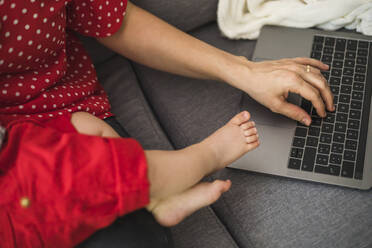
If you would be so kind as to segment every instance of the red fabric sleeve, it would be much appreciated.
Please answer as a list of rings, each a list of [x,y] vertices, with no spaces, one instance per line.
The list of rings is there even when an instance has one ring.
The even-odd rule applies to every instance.
[[[95,37],[105,37],[110,36],[116,32],[120,27],[126,10],[127,4],[127,0],[119,0],[112,1],[108,0],[104,1],[76,0],[72,0],[67,6],[67,28],[71,29],[83,35]]]
[[[149,183],[147,179],[147,167],[144,153],[140,145],[134,139],[106,138],[84,135],[73,132],[62,132],[54,128],[47,127],[39,123],[27,121],[11,124],[8,128],[8,135],[6,143],[0,154],[0,247],[72,247],[84,240],[97,230],[109,225],[119,216],[145,206],[149,201]],[[22,199],[29,199],[29,205],[25,207],[21,203]]]

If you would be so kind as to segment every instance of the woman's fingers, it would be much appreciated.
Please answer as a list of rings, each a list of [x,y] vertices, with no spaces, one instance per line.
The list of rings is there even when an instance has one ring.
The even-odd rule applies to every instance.
[[[310,84],[318,90],[324,101],[328,110],[332,111],[334,110],[333,97],[329,86],[327,81],[326,80],[320,72],[320,70],[310,65],[305,65],[297,63],[294,63],[287,66],[289,70],[293,71],[301,76],[303,80]]]
[[[297,58],[293,58],[292,60],[303,65],[309,65],[317,68],[321,70],[328,70],[329,68],[330,67],[326,64],[325,64],[318,60],[310,58],[303,57],[299,57]]]
[[[283,100],[278,106],[278,111],[275,111],[286,116],[294,120],[296,120],[308,126],[311,124],[311,118],[309,114],[304,110],[300,107]]]
[[[307,68],[300,74],[303,79],[317,89],[322,97],[325,103],[327,108],[329,111],[333,111],[334,109],[333,96],[327,81],[326,80],[320,73],[321,72],[313,72],[313,70],[318,70],[310,66],[308,71],[307,72]]]
[[[318,115],[322,117],[326,117],[325,106],[323,100],[320,93],[317,89],[307,82],[303,80],[300,76],[297,76],[295,82],[292,82],[293,84],[289,90],[290,91],[296,93],[300,95],[304,98],[312,102],[313,105],[317,111]]]

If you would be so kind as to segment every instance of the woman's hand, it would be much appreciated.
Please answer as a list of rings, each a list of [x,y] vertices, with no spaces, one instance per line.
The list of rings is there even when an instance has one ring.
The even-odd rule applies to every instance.
[[[243,57],[238,57],[241,66],[235,67],[234,71],[228,80],[233,85],[248,93],[253,98],[274,112],[279,113],[308,125],[311,123],[311,118],[308,113],[298,106],[287,102],[289,92],[295,93],[312,102],[319,116],[324,117],[326,116],[325,108],[329,111],[334,111],[333,97],[327,82],[321,73],[321,70],[327,70],[328,66],[317,60],[306,58],[301,58],[285,59],[261,62],[251,62]]]

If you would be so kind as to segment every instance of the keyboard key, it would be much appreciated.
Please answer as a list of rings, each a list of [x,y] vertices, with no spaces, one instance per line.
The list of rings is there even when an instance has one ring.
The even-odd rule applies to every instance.
[[[349,95],[341,94],[339,96],[339,102],[345,103],[349,103],[350,101],[350,96]]]
[[[364,90],[364,84],[363,83],[355,82],[353,86],[353,90],[362,91]]]
[[[336,95],[339,94],[340,87],[332,85],[330,87],[332,93]]]
[[[345,51],[346,47],[346,40],[344,39],[336,39],[336,43],[335,50],[338,51]]]
[[[362,101],[363,99],[363,92],[361,92],[353,91],[352,94],[352,99],[354,100],[358,100]]]
[[[311,147],[306,147],[302,165],[302,170],[307,171],[313,171],[315,159],[316,151],[316,149]]]
[[[342,74],[342,70],[340,69],[332,69],[331,72],[332,77],[333,76],[340,77]]]
[[[353,129],[359,130],[360,122],[361,121],[357,120],[350,119],[348,122],[348,128]]]
[[[331,124],[323,123],[322,128],[322,132],[327,133],[333,133],[333,124]]]
[[[345,56],[344,57],[344,53],[340,52],[337,52],[337,50],[334,54],[334,59],[341,60],[343,60]]]
[[[342,85],[341,88],[340,92],[343,94],[351,94],[352,87],[349,85]]]
[[[311,125],[314,126],[321,126],[322,120],[322,119],[318,117],[314,117],[313,116]]]
[[[365,75],[361,74],[355,74],[354,79],[356,81],[361,82],[365,82]]]
[[[323,54],[322,58],[321,59],[322,62],[327,63],[331,63],[332,61],[332,56],[331,55]]]
[[[289,161],[288,168],[293,169],[297,169],[299,170],[301,166],[301,160],[292,158],[290,158]]]
[[[322,36],[314,36],[314,42],[317,43],[323,43],[324,41],[324,37]]]
[[[333,54],[334,50],[333,47],[330,47],[326,46],[325,48],[324,46],[323,53],[324,54]]]
[[[342,80],[342,84],[344,84],[351,85],[353,82],[353,78],[352,77],[344,76],[343,76]]]
[[[366,41],[359,41],[358,48],[361,48],[368,49],[368,42]]]
[[[346,131],[346,127],[347,127],[346,123],[342,123],[336,122],[335,127],[335,131],[338,132],[345,133]]]
[[[318,154],[316,157],[316,163],[322,165],[328,165],[328,159],[329,159],[327,155]]]
[[[345,67],[343,70],[343,75],[348,76],[353,76],[354,74],[354,69],[352,68]]]
[[[326,117],[324,117],[323,121],[329,123],[334,123],[336,118],[334,114],[332,113],[328,113]]]
[[[356,59],[357,64],[366,65],[367,65],[367,58],[363,57],[357,57],[357,61]]]
[[[348,116],[347,118],[347,114],[343,113],[337,113],[336,120],[339,122],[347,122]]]
[[[332,146],[332,153],[343,153],[343,144],[333,143]]]
[[[338,112],[348,113],[349,111],[349,105],[341,103],[338,105]]]
[[[302,158],[303,153],[303,149],[299,148],[293,148],[292,147],[290,156],[294,158]]]
[[[329,37],[325,37],[325,45],[328,46],[334,46],[335,42],[335,38]]]
[[[340,165],[342,161],[342,155],[331,153],[330,158],[330,163]]]
[[[329,154],[330,152],[331,146],[327,144],[321,144],[323,143],[319,144],[318,149],[318,153],[325,154]]]
[[[351,109],[349,115],[350,118],[353,119],[360,119],[361,117],[361,111],[357,110]]]
[[[337,77],[331,77],[329,81],[330,83],[330,85],[336,85],[336,86],[340,85],[341,81],[341,79]]]
[[[350,50],[356,50],[357,48],[357,43],[359,43],[355,40],[348,40],[347,43],[347,49]]]
[[[314,43],[313,46],[312,50],[314,51],[318,51],[321,52],[323,48],[323,44],[319,43]]]
[[[355,69],[355,72],[358,73],[362,73],[362,74],[366,72],[366,66],[358,65],[357,65]]]
[[[356,152],[354,151],[349,150],[345,150],[344,153],[344,158],[343,156],[344,160],[346,160],[355,161],[356,157]]]
[[[352,139],[357,140],[359,135],[359,132],[357,130],[349,129],[347,131],[347,136],[346,136],[348,139]]]
[[[349,67],[354,68],[355,62],[354,60],[345,60],[344,65],[345,67]]]
[[[308,146],[317,147],[318,145],[318,141],[319,139],[315,137],[308,136],[306,142],[306,146]]]
[[[365,57],[368,55],[368,50],[366,49],[362,49],[358,50],[358,54],[357,52],[358,56]]]
[[[326,174],[330,175],[339,176],[340,174],[340,170],[341,170],[340,166],[334,165],[324,166],[316,165],[314,171],[317,173]]]
[[[309,135],[318,137],[320,134],[320,128],[314,127],[313,126],[309,128],[308,136]]]
[[[348,51],[350,52],[346,52],[346,57],[345,55],[346,59],[348,59],[355,60],[356,54],[356,52],[354,52]]]
[[[342,165],[342,167],[341,176],[351,178],[353,178],[354,168],[354,164],[353,162],[345,161],[344,161]]]
[[[344,94],[351,94],[352,88],[350,85],[342,85],[341,88],[340,92]]]
[[[357,150],[357,141],[353,140],[349,140],[347,139],[345,143],[345,148],[351,150]]]
[[[307,133],[307,128],[297,127],[295,132],[295,136],[302,137],[306,137]]]
[[[315,51],[311,53],[311,58],[313,58],[319,60],[321,59],[321,52],[317,52]]]
[[[332,64],[333,68],[342,68],[343,66],[343,62],[340,60],[334,60]]]
[[[332,136],[331,134],[323,133],[322,133],[320,137],[320,142],[330,144],[332,140]]]
[[[333,137],[333,142],[344,143],[345,139],[345,135],[344,133],[334,132]]]
[[[293,140],[293,145],[294,147],[298,147],[303,148],[305,145],[305,139],[303,138],[295,137]]]
[[[362,107],[362,102],[360,101],[352,100],[350,105],[351,109],[361,109]]]

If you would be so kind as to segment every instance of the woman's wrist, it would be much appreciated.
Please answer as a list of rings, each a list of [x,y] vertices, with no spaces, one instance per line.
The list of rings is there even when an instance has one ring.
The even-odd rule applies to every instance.
[[[219,71],[221,72],[219,77],[220,81],[226,82],[232,86],[244,91],[247,92],[249,88],[249,80],[251,76],[253,64],[255,62],[249,61],[245,56],[238,56],[231,54],[227,54],[223,67]]]

